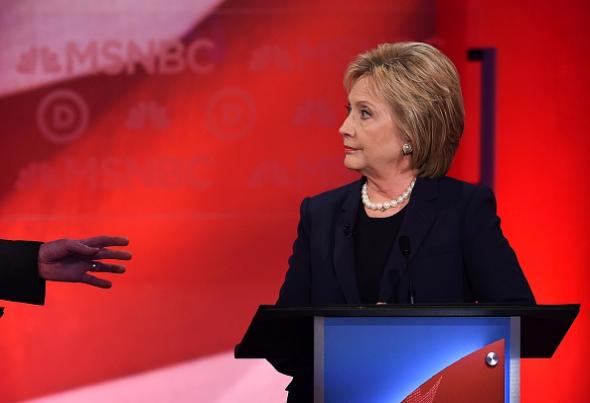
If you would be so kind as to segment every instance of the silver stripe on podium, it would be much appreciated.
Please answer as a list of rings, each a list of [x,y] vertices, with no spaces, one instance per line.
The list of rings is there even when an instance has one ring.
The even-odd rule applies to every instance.
[[[510,346],[509,369],[509,377],[510,381],[509,390],[509,403],[520,403],[520,352],[521,330],[521,317],[510,317],[511,323]]]
[[[316,317],[314,319],[314,403],[324,403],[324,317]]]

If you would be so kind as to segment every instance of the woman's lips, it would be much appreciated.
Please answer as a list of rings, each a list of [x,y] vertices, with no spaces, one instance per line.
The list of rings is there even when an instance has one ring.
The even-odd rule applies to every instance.
[[[344,146],[345,152],[346,153],[351,153],[361,150],[359,149],[353,148],[348,146]]]

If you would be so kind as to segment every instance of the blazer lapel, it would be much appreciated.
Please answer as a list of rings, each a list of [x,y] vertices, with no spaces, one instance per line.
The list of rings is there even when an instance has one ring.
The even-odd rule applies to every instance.
[[[336,218],[334,238],[334,250],[333,259],[336,276],[345,298],[347,304],[361,304],[356,277],[355,266],[354,243],[353,234],[360,198],[361,187],[365,180],[361,179],[352,187],[343,204]]]
[[[410,260],[415,256],[436,218],[435,200],[438,195],[438,183],[436,179],[418,178],[412,193],[411,198],[397,236],[389,256],[380,285],[380,301],[406,303],[409,299],[409,284],[400,284],[402,278],[407,281],[405,274],[406,266],[405,258],[401,253],[399,246],[399,236],[409,236],[411,249]]]

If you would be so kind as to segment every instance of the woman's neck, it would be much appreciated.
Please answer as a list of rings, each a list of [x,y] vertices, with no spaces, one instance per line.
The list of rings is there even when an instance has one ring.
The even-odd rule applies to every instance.
[[[372,201],[379,202],[390,200],[396,198],[406,191],[412,181],[417,175],[415,171],[411,169],[406,169],[395,172],[395,171],[385,174],[377,175],[367,174],[367,190]]]

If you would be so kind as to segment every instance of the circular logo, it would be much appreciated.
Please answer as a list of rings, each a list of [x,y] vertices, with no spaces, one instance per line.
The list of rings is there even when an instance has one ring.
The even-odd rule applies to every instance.
[[[235,88],[227,88],[219,91],[212,96],[209,100],[206,111],[206,120],[209,130],[216,136],[222,139],[233,140],[244,137],[252,128],[255,118],[255,105],[250,95],[245,91]]]
[[[38,128],[45,138],[57,144],[64,144],[72,142],[85,132],[87,128],[89,119],[89,112],[88,107],[84,99],[74,91],[65,89],[58,89],[47,94],[41,101],[37,109],[36,119]]]

